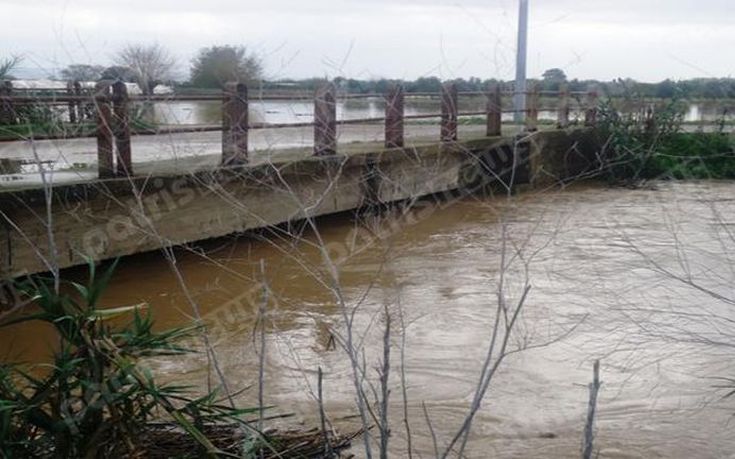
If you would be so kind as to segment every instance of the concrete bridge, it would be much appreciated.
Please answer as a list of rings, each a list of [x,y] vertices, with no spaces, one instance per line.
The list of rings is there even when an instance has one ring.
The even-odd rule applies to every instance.
[[[384,141],[338,145],[334,87],[326,86],[315,99],[313,148],[286,149],[264,160],[248,155],[248,132],[254,128],[247,120],[247,89],[242,85],[228,85],[223,98],[222,155],[203,166],[134,173],[127,110],[129,99],[119,85],[112,85],[113,94],[104,85],[96,95],[98,176],[72,182],[0,189],[0,277],[9,278],[78,265],[89,259],[102,260],[174,246],[304,219],[430,196],[473,192],[490,187],[545,186],[569,180],[594,171],[597,146],[593,127],[568,125],[568,106],[560,105],[559,125],[538,131],[536,120],[538,106],[528,106],[525,130],[511,134],[504,131],[501,121],[502,96],[498,88],[488,92],[487,124],[459,138],[458,119],[464,115],[457,110],[457,92],[448,84],[442,90],[439,139],[418,138],[408,142],[404,139],[403,93],[398,87],[386,95],[386,117],[359,121],[364,124],[383,123]],[[586,124],[594,125],[594,106],[586,114]]]

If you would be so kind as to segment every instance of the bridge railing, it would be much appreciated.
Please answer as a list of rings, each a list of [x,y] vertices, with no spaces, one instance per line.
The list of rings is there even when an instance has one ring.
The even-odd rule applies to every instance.
[[[126,85],[121,82],[102,81],[93,88],[83,88],[79,83],[69,83],[66,90],[52,89],[14,90],[8,82],[0,85],[0,125],[13,119],[18,107],[30,105],[65,106],[70,123],[79,123],[86,119],[95,121],[92,134],[97,140],[98,173],[100,178],[134,175],[131,136],[139,133],[131,128],[131,105],[142,102],[217,101],[222,103],[222,119],[219,125],[172,129],[168,132],[189,132],[222,131],[222,166],[236,166],[248,163],[248,135],[251,130],[305,127],[313,127],[313,155],[318,156],[337,154],[337,126],[378,124],[384,124],[384,144],[386,148],[403,148],[405,144],[405,129],[406,121],[439,119],[439,143],[451,143],[459,141],[458,128],[462,117],[484,117],[486,136],[500,136],[504,114],[515,114],[517,110],[504,108],[504,103],[518,93],[498,85],[490,85],[486,91],[458,91],[456,84],[450,82],[442,85],[440,92],[406,92],[402,85],[394,85],[383,94],[339,94],[335,83],[327,83],[319,87],[313,96],[293,94],[256,94],[256,100],[313,100],[313,121],[286,123],[252,123],[249,118],[249,89],[244,83],[227,83],[220,94],[153,95],[141,96],[129,94]],[[597,93],[593,90],[586,92],[571,92],[563,87],[558,91],[541,91],[532,85],[525,93],[526,98],[524,130],[531,131],[538,129],[540,111],[556,111],[556,127],[563,128],[570,125],[570,114],[573,109],[583,111],[585,125],[595,125],[597,113]],[[337,100],[381,98],[385,101],[385,116],[354,119],[337,119]],[[439,98],[440,112],[408,115],[404,111],[406,98]],[[487,100],[483,111],[459,111],[460,97],[483,97]],[[557,100],[554,107],[540,107],[541,96]]]

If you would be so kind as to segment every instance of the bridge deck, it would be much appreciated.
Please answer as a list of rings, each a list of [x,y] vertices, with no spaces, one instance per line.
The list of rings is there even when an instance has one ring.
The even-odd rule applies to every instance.
[[[545,186],[574,177],[594,166],[596,147],[594,133],[587,129],[549,130],[536,134],[518,150],[509,149],[513,136],[486,137],[481,126],[465,132],[458,142],[442,145],[433,137],[408,141],[409,148],[385,149],[382,142],[344,143],[336,157],[313,157],[305,147],[280,150],[270,156],[254,154],[251,167],[214,170],[219,163],[219,154],[168,163],[158,161],[151,163],[153,177],[140,167],[137,176],[105,179],[77,176],[77,181],[56,181],[51,201],[43,187],[29,185],[0,191],[0,279],[49,270],[50,266],[71,267],[92,260],[102,260],[210,239],[297,220],[448,192],[470,192],[492,182],[513,177],[514,183]]]
[[[37,167],[38,161],[42,161],[45,167],[53,166],[53,173],[49,177],[54,185],[68,185],[97,181],[96,160],[96,140],[92,138],[76,139],[65,139],[10,142],[0,142],[0,157],[17,170],[10,173],[0,173],[0,193],[42,187],[42,180]],[[219,165],[221,160],[221,132],[181,133],[151,136],[133,136],[132,141],[134,171],[137,176],[171,176],[213,169]],[[284,128],[273,131],[263,130],[250,132],[250,162],[254,165],[270,162],[280,163],[302,159],[311,155],[313,142],[313,130],[309,128]],[[346,154],[372,152],[382,148],[383,126],[372,124],[341,127],[339,134],[339,153]],[[406,146],[427,146],[437,143],[439,126],[435,125],[406,125]],[[475,140],[484,138],[485,127],[481,125],[459,125],[459,140]],[[507,125],[503,127],[503,136],[512,136],[519,132],[519,126]]]

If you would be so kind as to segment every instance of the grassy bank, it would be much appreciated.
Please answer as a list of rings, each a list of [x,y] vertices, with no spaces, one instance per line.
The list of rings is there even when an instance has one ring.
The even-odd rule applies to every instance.
[[[25,124],[7,125],[0,125],[0,140],[6,141],[23,140],[46,137],[73,137],[94,135],[96,128],[95,123],[81,123],[77,124],[63,123],[23,123]]]
[[[33,139],[56,138],[68,138],[87,137],[96,135],[96,124],[92,122],[76,123],[69,123],[53,122],[51,123],[29,123],[10,125],[0,125],[0,141],[12,141]],[[156,124],[141,120],[132,120],[130,124],[131,132],[148,134],[158,129]]]
[[[651,158],[644,171],[644,178],[655,178],[668,177],[678,179],[735,179],[735,137],[722,133],[683,133],[679,132],[672,135],[663,140]]]

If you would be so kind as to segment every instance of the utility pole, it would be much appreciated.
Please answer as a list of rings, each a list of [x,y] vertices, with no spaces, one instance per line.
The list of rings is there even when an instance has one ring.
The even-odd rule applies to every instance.
[[[527,84],[526,83],[526,74],[527,68],[526,64],[527,56],[528,13],[528,0],[519,0],[519,11],[518,34],[517,50],[516,71],[516,78],[514,92],[514,111],[515,109],[514,120],[518,123],[522,123],[525,118],[526,97]]]

